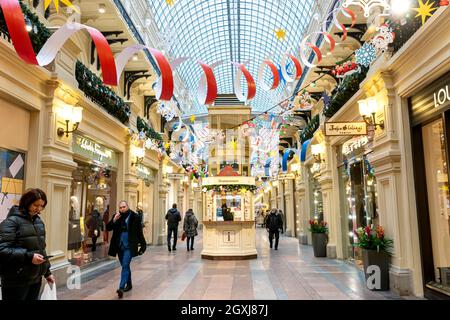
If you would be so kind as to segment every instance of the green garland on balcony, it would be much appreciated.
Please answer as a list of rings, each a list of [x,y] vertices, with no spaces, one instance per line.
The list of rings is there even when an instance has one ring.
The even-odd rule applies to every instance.
[[[369,69],[365,67],[360,65],[361,71],[348,76],[336,87],[333,93],[330,103],[324,107],[323,112],[324,116],[330,118],[343,106],[348,102],[359,89],[360,84],[366,77],[368,70]]]
[[[302,143],[312,138],[316,130],[319,128],[320,124],[320,119],[319,115],[316,115],[316,116],[312,118],[310,122],[308,124],[303,130],[300,136],[301,142]]]
[[[163,147],[163,139],[161,135],[148,125],[148,123],[142,118],[138,116],[137,119],[137,128],[139,132],[145,132],[147,138],[152,139],[157,141],[159,147]]]
[[[391,19],[387,20],[386,22],[392,29],[395,33],[395,38],[394,42],[388,45],[392,50],[394,55],[404,44],[414,35],[416,31],[422,27],[421,19],[415,18],[415,15],[407,15],[407,16],[397,20]]]
[[[243,188],[244,190],[253,192],[256,191],[257,187],[253,185],[244,185],[238,184],[240,185],[213,185],[205,186],[206,190],[210,191],[211,190],[215,191],[216,192],[223,192],[221,191],[230,192],[240,192]]]
[[[76,80],[78,81],[79,89],[84,92],[86,96],[94,102],[101,106],[111,115],[115,117],[124,124],[128,123],[131,114],[130,107],[111,89],[103,84],[102,80],[79,61],[77,61],[76,68]]]
[[[41,23],[38,16],[30,10],[28,6],[21,1],[20,0],[20,5],[25,17],[29,21],[25,21],[31,23],[33,30],[29,32],[30,37],[34,51],[38,53],[46,42],[50,37],[50,31],[45,25]],[[7,28],[6,21],[5,21],[2,9],[0,7],[0,34],[5,35],[10,42],[10,35]]]

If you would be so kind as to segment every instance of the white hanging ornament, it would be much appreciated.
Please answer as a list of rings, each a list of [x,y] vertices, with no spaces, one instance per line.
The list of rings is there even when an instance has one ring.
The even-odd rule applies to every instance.
[[[346,8],[352,5],[357,5],[363,8],[364,12],[364,15],[366,18],[370,16],[370,11],[374,8],[378,6],[383,7],[384,11],[389,10],[390,8],[389,2],[386,0],[344,0],[343,4],[341,5],[345,8]]]
[[[390,26],[386,24],[384,24],[379,27],[377,27],[378,34],[371,40],[371,43],[375,48],[378,54],[385,52],[388,48],[389,44],[394,42],[395,38],[395,34]]]

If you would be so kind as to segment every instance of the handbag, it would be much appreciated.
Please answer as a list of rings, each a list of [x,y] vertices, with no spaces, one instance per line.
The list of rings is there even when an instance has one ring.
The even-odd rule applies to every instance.
[[[181,238],[181,239],[183,242],[186,238],[186,232],[183,232]]]

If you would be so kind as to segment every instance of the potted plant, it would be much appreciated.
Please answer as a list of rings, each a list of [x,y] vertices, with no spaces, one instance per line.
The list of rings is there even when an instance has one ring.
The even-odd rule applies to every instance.
[[[312,233],[312,241],[314,253],[314,257],[326,257],[328,237],[327,233],[328,231],[327,222],[315,220],[310,220],[309,222],[310,226],[309,231],[313,232]]]
[[[379,291],[384,291],[389,290],[389,268],[390,250],[393,245],[393,241],[384,237],[384,229],[380,226],[375,227],[371,226],[363,227],[358,228],[355,232],[358,241],[354,244],[362,249],[362,253],[366,283],[369,289]],[[379,279],[376,278],[378,269],[379,271]]]

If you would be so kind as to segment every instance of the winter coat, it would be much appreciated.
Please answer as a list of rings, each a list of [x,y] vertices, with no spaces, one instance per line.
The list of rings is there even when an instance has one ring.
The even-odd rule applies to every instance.
[[[183,231],[185,232],[187,237],[193,237],[197,235],[198,235],[197,230],[198,225],[198,221],[196,217],[195,216],[193,211],[187,211],[184,218]]]
[[[283,223],[281,215],[273,213],[272,213],[267,216],[265,224],[266,228],[270,230],[271,231],[283,230]]]
[[[40,282],[43,276],[47,277],[51,275],[49,261],[39,265],[33,265],[32,260],[35,253],[43,256],[47,256],[45,238],[45,225],[38,215],[32,217],[26,212],[20,212],[18,206],[13,206],[10,210],[7,218],[0,225],[0,264],[2,285],[6,287],[15,287],[30,286]]]
[[[114,216],[109,222],[106,227],[108,231],[113,231],[108,254],[114,257],[119,253],[120,247],[120,242],[122,231],[127,228],[129,240],[129,247],[133,258],[145,252],[147,244],[143,234],[143,229],[142,229],[139,217],[134,211],[128,210],[125,214],[121,214],[121,217],[114,223]],[[128,222],[128,229],[126,226],[126,218],[130,215]]]
[[[92,213],[88,218],[86,222],[86,224],[88,228],[88,237],[92,237],[91,238],[95,236],[95,232],[93,231],[97,230],[97,234],[96,237],[100,236],[100,232],[104,230],[103,223],[103,218],[98,210],[95,209]]]
[[[173,208],[169,210],[166,215],[165,218],[167,220],[167,224],[169,229],[177,229],[178,227],[179,222],[181,221],[181,217],[180,212],[175,208]]]

